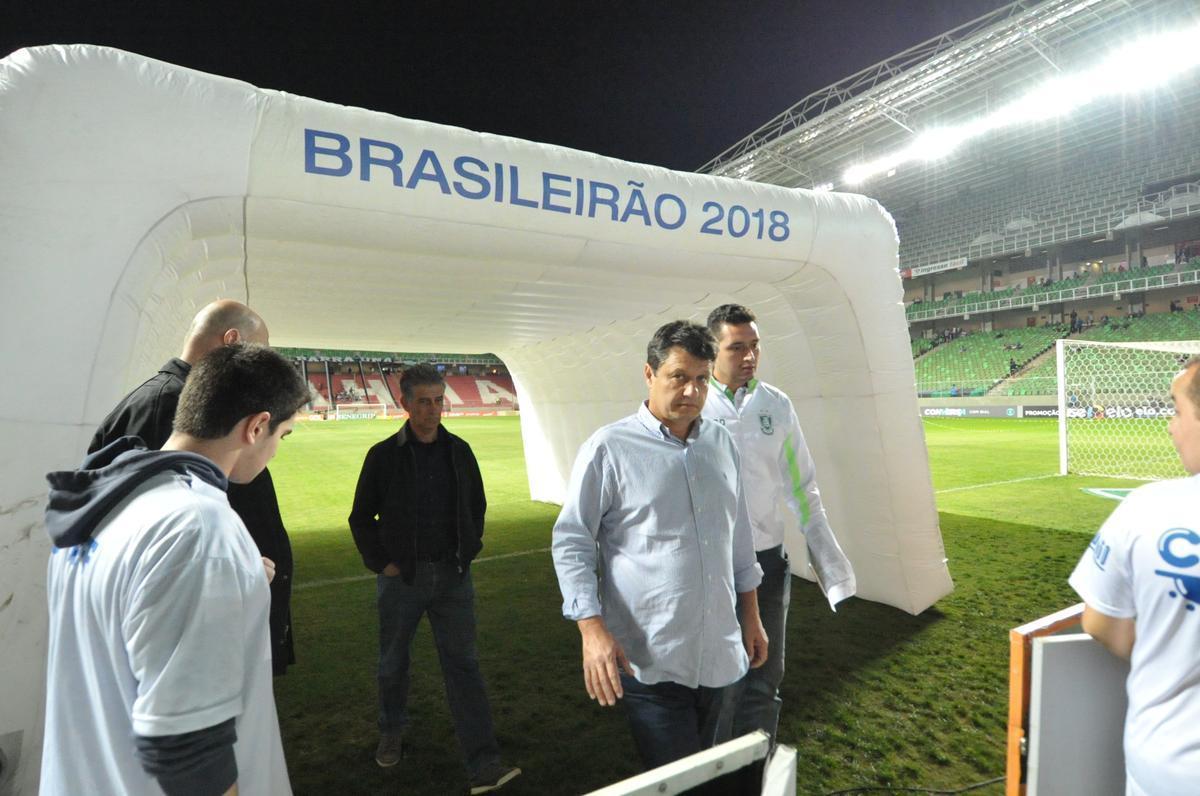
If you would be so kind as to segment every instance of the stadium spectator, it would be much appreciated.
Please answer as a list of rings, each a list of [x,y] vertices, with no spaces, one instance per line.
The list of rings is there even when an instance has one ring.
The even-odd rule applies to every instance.
[[[1019,370],[1019,366],[1015,359],[1010,357],[1009,368],[1010,375],[1014,374]]]
[[[1170,391],[1176,413],[1167,427],[1182,464],[1191,477],[1152,483],[1132,491],[1100,528],[1068,581],[1084,601],[1083,628],[1114,654],[1131,662],[1126,684],[1128,706],[1123,734],[1128,794],[1194,794],[1200,761],[1200,651],[1200,533],[1200,437],[1200,358],[1192,358],[1174,379]]]
[[[122,436],[138,436],[150,450],[160,449],[170,435],[176,406],[192,365],[214,350],[224,345],[246,342],[268,345],[268,329],[260,316],[245,305],[233,300],[223,299],[208,304],[193,318],[180,357],[171,359],[156,374],[125,397],[100,425],[89,444],[88,453],[94,453]],[[283,523],[270,471],[264,468],[259,476],[248,484],[230,484],[228,490],[229,503],[242,519],[261,554],[275,564],[275,577],[271,584],[271,616],[270,627],[273,670],[276,675],[286,674],[287,666],[295,662],[290,606],[290,594],[294,567],[290,541]]]
[[[637,749],[646,767],[653,768],[707,748],[724,739],[720,719],[728,687],[766,660],[768,640],[759,618],[756,589],[761,579],[733,440],[726,428],[700,418],[716,353],[713,339],[705,327],[676,320],[657,329],[649,344],[644,372],[649,398],[633,415],[599,429],[583,445],[575,461],[564,504],[554,528],[552,548],[566,618],[577,622],[581,634],[584,683],[589,697],[608,707],[623,699]]]
[[[465,760],[472,795],[494,791],[521,773],[519,769],[503,765],[476,651],[474,597],[470,565],[482,546],[486,500],[480,471],[470,445],[441,426],[446,385],[438,369],[424,363],[406,369],[401,378],[401,405],[409,415],[404,427],[368,450],[358,482],[348,523],[365,566],[377,574],[377,602],[380,626],[380,654],[378,670],[380,736],[375,759],[381,767],[392,767],[401,760],[408,715],[410,649],[422,615],[428,615],[443,674],[457,738]]]
[[[757,590],[759,611],[770,645],[765,665],[749,671],[734,691],[732,702],[732,733],[735,738],[758,729],[767,732],[774,743],[782,702],[779,691],[784,676],[785,632],[790,595],[791,574],[784,542],[785,522],[779,505],[787,504],[805,537],[811,563],[832,607],[856,592],[855,576],[828,523],[815,478],[815,467],[790,399],[784,392],[755,378],[761,355],[759,331],[754,313],[741,305],[727,304],[713,309],[706,322],[717,341],[717,358],[702,416],[724,425],[732,434],[741,457],[744,488],[757,559],[764,576]]]
[[[245,793],[290,793],[271,683],[268,625],[270,572],[226,499],[226,481],[252,481],[275,453],[280,440],[290,432],[295,411],[307,400],[307,386],[289,362],[261,345],[221,346],[196,364],[179,398],[173,431],[160,451],[149,451],[136,438],[122,437],[86,458],[80,471],[51,473],[46,527],[54,543],[48,571],[49,631],[45,741],[40,786],[42,793],[223,793],[240,786]]]

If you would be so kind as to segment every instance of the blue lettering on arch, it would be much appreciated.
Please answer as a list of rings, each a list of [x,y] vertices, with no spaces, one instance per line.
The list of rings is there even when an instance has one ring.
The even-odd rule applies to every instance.
[[[306,128],[304,131],[305,171],[309,173],[340,177],[348,175],[354,166],[352,160],[348,155],[350,143],[348,138],[336,133]],[[325,158],[336,158],[338,166],[324,166],[317,163],[318,156]],[[318,138],[333,142],[333,146],[318,144]]]
[[[491,189],[491,185],[484,175],[488,174],[488,165],[480,159],[469,156],[459,156],[454,161],[453,167],[456,174],[465,180],[478,186],[478,190],[469,190],[462,181],[456,180],[453,184],[455,191],[461,196],[468,199],[477,200],[486,198]],[[480,173],[474,173],[467,170],[467,166],[474,166]]]
[[[611,221],[617,221],[619,212],[617,202],[619,195],[619,191],[615,185],[598,181],[590,181],[589,186],[588,218],[596,218],[596,207],[605,206],[611,208]],[[602,189],[609,195],[603,196],[599,195]]]
[[[562,213],[571,214],[571,207],[552,203],[552,197],[571,197],[571,190],[556,187],[551,183],[556,181],[570,184],[571,180],[569,176],[547,172],[543,172],[542,177],[543,188],[541,209]]]
[[[538,208],[538,202],[530,199],[525,199],[520,196],[519,177],[519,170],[516,165],[510,164],[509,169],[509,181],[511,186],[509,200],[511,204],[532,208]]]
[[[394,186],[403,187],[404,183],[400,164],[403,158],[403,153],[399,146],[390,142],[366,138],[360,138],[360,181],[370,181],[370,166],[377,165],[388,167],[392,172],[392,181]],[[377,157],[372,151],[377,148],[385,150],[391,157]]]
[[[1184,528],[1173,528],[1166,531],[1160,539],[1158,549],[1161,558],[1170,565],[1181,568],[1187,568],[1192,567],[1200,563],[1200,555],[1195,553],[1183,554],[1177,551],[1181,545],[1176,542],[1200,549],[1200,534],[1193,530]]]
[[[436,152],[429,149],[423,149],[420,154],[409,179],[406,188],[414,189],[423,180],[429,180],[437,183],[442,193],[448,196],[451,192],[450,188]]]

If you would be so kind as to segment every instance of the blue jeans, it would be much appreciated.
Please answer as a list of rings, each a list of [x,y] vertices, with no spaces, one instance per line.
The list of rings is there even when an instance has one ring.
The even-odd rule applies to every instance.
[[[379,575],[377,579],[377,600],[380,618],[380,654],[378,676],[380,703],[379,727],[382,734],[402,735],[408,721],[409,672],[412,642],[422,615],[428,615],[440,662],[456,734],[471,778],[499,759],[487,695],[478,663],[475,642],[474,592],[470,572],[460,575],[454,561],[431,563],[417,563],[413,583],[405,584],[402,578]]]
[[[763,730],[769,734],[774,745],[782,703],[779,691],[784,675],[786,622],[790,596],[791,579],[786,552],[782,545],[757,552],[757,559],[764,573],[757,593],[760,617],[768,638],[768,659],[760,668],[750,670],[733,688],[734,694],[730,701],[733,711],[731,737],[738,737],[755,730]]]
[[[637,749],[646,769],[652,769],[711,747],[729,738],[721,737],[720,720],[728,688],[689,687],[669,682],[650,685],[643,684],[623,672],[620,676],[624,695],[623,700]]]

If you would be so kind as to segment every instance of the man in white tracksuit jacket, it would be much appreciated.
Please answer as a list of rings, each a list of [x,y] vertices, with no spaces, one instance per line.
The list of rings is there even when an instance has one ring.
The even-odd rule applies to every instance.
[[[733,737],[759,729],[769,732],[774,743],[782,701],[778,693],[784,675],[785,631],[790,592],[790,572],[784,543],[785,511],[793,512],[806,539],[810,561],[831,608],[857,591],[853,570],[829,527],[816,482],[813,462],[790,399],[781,391],[754,378],[761,357],[756,316],[745,307],[729,303],[714,309],[708,318],[708,326],[718,343],[718,354],[702,417],[724,424],[733,435],[742,458],[742,476],[758,560],[764,575],[758,590],[759,611],[770,643],[767,663],[749,672],[740,684],[740,694],[731,707]]]

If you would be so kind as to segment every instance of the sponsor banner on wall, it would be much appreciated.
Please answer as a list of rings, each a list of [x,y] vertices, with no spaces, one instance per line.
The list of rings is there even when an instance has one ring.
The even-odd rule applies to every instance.
[[[921,407],[921,417],[962,417],[985,418],[1020,418],[1020,406],[973,406],[955,407],[951,406]]]
[[[1067,419],[1092,419],[1096,420],[1111,419],[1148,419],[1171,418],[1175,415],[1174,407],[1155,401],[1138,404],[1117,404],[1105,406],[1101,405],[1087,406],[1072,406],[1067,408]]]
[[[966,267],[968,261],[966,257],[961,257],[953,259],[906,269],[901,269],[901,276],[905,279],[910,279],[934,273],[962,268]]]
[[[1058,418],[1059,413],[1057,405],[1029,405],[1025,406],[953,406],[921,407],[920,412],[921,417],[963,417],[1028,419],[1047,418]],[[1135,405],[1083,406],[1068,408],[1068,419],[1148,419],[1169,418],[1174,415],[1174,408],[1159,401]]]

